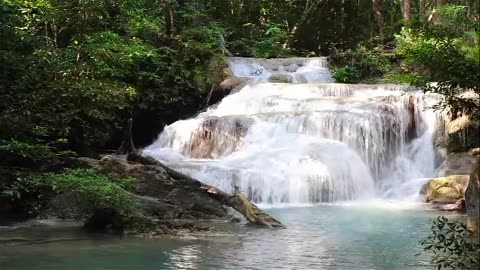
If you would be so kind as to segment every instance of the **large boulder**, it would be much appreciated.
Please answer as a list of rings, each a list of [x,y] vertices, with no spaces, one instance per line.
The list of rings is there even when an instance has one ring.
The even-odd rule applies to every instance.
[[[472,154],[472,152],[463,152],[459,153],[454,153],[448,154],[446,158],[440,166],[438,172],[438,177],[443,177],[451,175],[467,175],[471,172],[475,165],[476,161],[475,157]]]
[[[467,227],[471,230],[476,232],[480,232],[480,157],[477,161],[475,168],[471,171],[469,183],[467,188],[465,196],[467,215],[468,216],[467,221]]]
[[[149,215],[153,215],[160,219],[227,219],[229,217],[221,202],[210,197],[207,193],[200,189],[202,183],[192,181],[180,174],[174,176],[166,167],[153,163],[147,165],[133,162],[129,162],[116,156],[106,156],[101,159],[96,168],[100,171],[112,175],[122,177],[132,177],[136,179],[131,190],[138,200],[142,200],[142,209]]]
[[[437,203],[441,203],[452,204],[456,203],[460,199],[464,198],[466,189],[469,181],[469,175],[453,175],[451,176],[432,179],[425,184],[422,188],[421,194],[425,196],[426,202]]]
[[[137,216],[126,221],[126,231],[138,231],[138,228],[130,227],[142,224],[149,228],[164,228],[159,231],[164,231],[165,224],[175,227],[175,221],[199,221],[232,220],[228,209],[234,209],[244,216],[251,223],[268,227],[283,227],[280,222],[256,207],[242,193],[228,194],[216,188],[203,183],[168,167],[150,157],[144,157],[136,153],[130,153],[126,159],[118,156],[105,156],[93,167],[98,171],[123,178],[128,177],[135,179],[133,187],[130,189],[130,193],[139,203]],[[93,228],[110,228],[112,224],[109,219],[97,214],[97,218],[91,217]],[[185,225],[183,222],[179,229],[184,229]],[[204,228],[201,226],[193,226],[197,228]]]

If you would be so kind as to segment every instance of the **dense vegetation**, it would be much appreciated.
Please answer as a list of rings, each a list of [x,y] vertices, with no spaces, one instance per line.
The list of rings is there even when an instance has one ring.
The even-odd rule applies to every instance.
[[[458,88],[474,88],[478,78],[478,34],[475,30],[479,6],[476,1],[457,0],[445,1],[382,1],[378,0],[348,1],[319,0],[259,1],[234,0],[230,1],[211,0],[205,1],[139,0],[62,1],[54,0],[2,0],[0,8],[0,138],[4,144],[12,139],[31,144],[45,144],[54,149],[73,150],[82,155],[94,155],[92,148],[113,148],[118,146],[126,119],[134,118],[134,142],[143,146],[151,142],[164,125],[192,114],[204,107],[208,92],[221,81],[221,70],[225,64],[224,53],[243,56],[276,57],[291,55],[330,55],[336,68],[335,77],[340,82],[374,81],[378,78],[394,82],[446,81],[430,90],[448,94]],[[474,103],[465,105],[470,112],[478,114]],[[456,98],[448,98],[447,105],[455,105],[460,101]],[[402,49],[394,51],[397,43]]]

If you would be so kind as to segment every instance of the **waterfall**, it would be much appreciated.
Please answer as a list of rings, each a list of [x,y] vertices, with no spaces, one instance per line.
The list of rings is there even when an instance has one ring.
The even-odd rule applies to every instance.
[[[379,198],[408,200],[417,194],[425,178],[435,176],[436,165],[433,137],[439,115],[430,109],[439,97],[425,94],[407,85],[358,85],[334,84],[325,58],[255,59],[242,58],[231,58],[230,67],[236,77],[250,77],[253,82],[241,90],[226,97],[218,104],[201,113],[195,118],[179,121],[165,128],[155,143],[144,150],[144,153],[160,160],[172,167],[204,182],[231,193],[237,188],[244,192],[255,202],[271,204],[286,203],[312,203]],[[271,77],[286,76],[291,83],[270,83]]]

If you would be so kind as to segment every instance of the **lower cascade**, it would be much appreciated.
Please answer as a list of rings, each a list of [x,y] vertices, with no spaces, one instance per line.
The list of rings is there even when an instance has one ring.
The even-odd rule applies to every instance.
[[[267,60],[232,58],[229,65],[235,76],[250,78],[250,82],[242,89],[224,98],[220,103],[191,119],[179,121],[167,127],[154,144],[145,149],[144,153],[164,162],[168,165],[208,184],[229,192],[239,189],[255,202],[269,204],[296,204],[371,199],[413,200],[427,177],[435,177],[437,167],[434,140],[442,115],[429,108],[437,101],[437,96],[425,94],[406,85],[349,85],[332,83],[332,76],[327,68],[325,58],[300,58]],[[272,79],[281,76],[291,78],[290,83],[271,83]]]

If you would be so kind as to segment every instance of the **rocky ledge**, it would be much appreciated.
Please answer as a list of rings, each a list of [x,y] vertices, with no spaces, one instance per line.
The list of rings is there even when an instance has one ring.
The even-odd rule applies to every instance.
[[[75,166],[94,169],[100,172],[121,178],[129,177],[134,179],[132,188],[128,192],[138,202],[137,211],[133,216],[123,217],[114,209],[97,209],[93,215],[87,219],[85,226],[88,230],[95,231],[111,230],[128,234],[145,235],[178,235],[186,232],[215,231],[214,223],[223,222],[239,221],[238,216],[243,216],[247,222],[258,226],[272,228],[282,228],[283,224],[257,207],[242,193],[228,194],[214,187],[208,185],[170,168],[150,157],[145,157],[138,154],[131,154],[126,157],[108,155],[99,160],[83,158],[77,160]]]
[[[434,204],[435,209],[446,211],[455,211],[466,212],[468,219],[467,224],[470,229],[474,231],[480,231],[480,153],[480,147],[472,150],[468,153],[456,154],[456,156],[462,156],[461,161],[450,163],[455,165],[455,169],[448,172],[459,172],[463,174],[445,176],[429,180],[422,188],[420,194],[424,196],[426,201]],[[439,174],[444,176],[445,172],[441,170]]]

